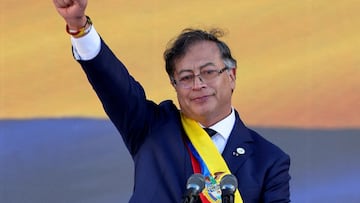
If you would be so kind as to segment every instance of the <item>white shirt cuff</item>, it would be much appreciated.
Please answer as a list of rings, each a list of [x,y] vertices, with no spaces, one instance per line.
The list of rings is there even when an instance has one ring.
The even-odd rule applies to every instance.
[[[94,26],[92,24],[92,27],[89,33],[82,37],[78,38],[71,37],[71,41],[73,49],[73,53],[76,60],[90,60],[96,57],[100,51],[101,47],[101,40],[99,35],[96,31]]]

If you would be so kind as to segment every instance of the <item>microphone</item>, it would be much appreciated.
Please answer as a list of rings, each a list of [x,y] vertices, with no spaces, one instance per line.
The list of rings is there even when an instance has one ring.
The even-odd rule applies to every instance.
[[[238,184],[237,179],[234,175],[230,174],[226,174],[228,175],[223,176],[220,182],[221,193],[222,203],[234,203],[234,194],[237,188]]]
[[[195,203],[200,201],[199,194],[201,193],[205,186],[205,179],[203,175],[198,173],[194,173],[196,174],[191,175],[187,181],[186,190],[187,188],[184,198],[183,203]]]

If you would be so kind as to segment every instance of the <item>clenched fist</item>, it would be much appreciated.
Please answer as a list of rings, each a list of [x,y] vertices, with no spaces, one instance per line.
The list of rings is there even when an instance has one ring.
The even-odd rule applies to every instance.
[[[69,28],[74,29],[78,29],[82,27],[83,27],[86,22],[85,10],[87,5],[87,0],[53,0],[53,2],[58,12],[64,19],[69,27]]]

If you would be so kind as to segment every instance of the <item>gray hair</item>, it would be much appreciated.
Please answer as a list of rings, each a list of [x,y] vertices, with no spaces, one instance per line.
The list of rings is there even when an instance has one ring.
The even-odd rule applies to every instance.
[[[165,61],[166,71],[171,80],[173,78],[175,67],[175,61],[185,55],[189,47],[194,44],[201,41],[210,41],[215,42],[219,49],[220,53],[225,65],[229,68],[235,68],[237,64],[236,60],[232,57],[231,52],[229,48],[226,43],[218,39],[224,35],[224,31],[216,28],[208,31],[197,29],[186,28],[182,31],[178,37],[173,40],[169,42],[168,46],[163,55]]]

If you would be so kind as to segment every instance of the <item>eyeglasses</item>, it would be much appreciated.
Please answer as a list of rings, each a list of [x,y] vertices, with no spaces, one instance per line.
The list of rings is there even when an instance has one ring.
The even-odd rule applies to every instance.
[[[184,73],[180,75],[178,80],[173,79],[174,84],[179,86],[185,89],[187,89],[191,88],[194,84],[195,77],[199,77],[200,81],[204,83],[207,83],[212,81],[213,80],[222,73],[231,68],[228,67],[224,67],[224,68],[220,70],[208,68],[204,68],[206,69],[200,71],[200,73],[196,75],[192,72],[190,72]]]

